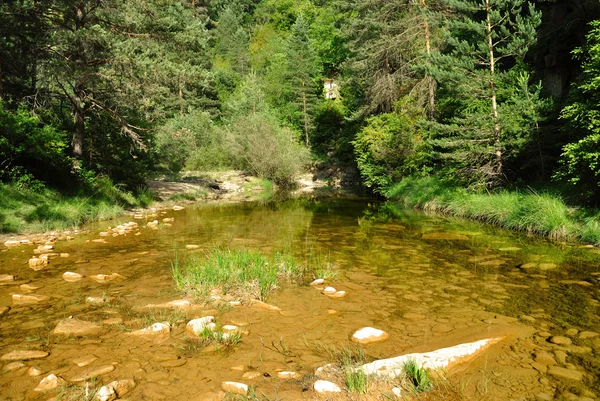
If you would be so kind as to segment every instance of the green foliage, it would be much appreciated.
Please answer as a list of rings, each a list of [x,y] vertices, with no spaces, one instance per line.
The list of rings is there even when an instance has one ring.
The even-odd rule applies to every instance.
[[[428,68],[431,74],[440,84],[440,123],[430,123],[431,130],[436,133],[431,143],[438,149],[440,159],[450,167],[449,174],[459,174],[467,184],[489,186],[497,185],[504,180],[504,164],[507,159],[522,151],[524,144],[529,140],[535,126],[540,119],[539,114],[540,105],[539,88],[526,86],[528,79],[519,78],[519,73],[524,70],[517,62],[535,41],[537,27],[541,21],[541,13],[524,0],[485,0],[447,0],[455,15],[448,22],[450,30],[446,38],[447,48],[444,52],[434,53]]]
[[[580,210],[567,206],[561,198],[555,194],[504,190],[491,193],[485,192],[478,193],[461,188],[435,177],[425,178],[406,178],[391,188],[386,194],[389,199],[401,202],[404,206],[443,213],[448,215],[473,219],[508,229],[543,235],[556,240],[579,240],[600,244],[600,219],[596,216],[588,216]]]
[[[583,61],[583,71],[579,83],[571,95],[574,101],[563,109],[561,117],[569,122],[569,133],[574,133],[582,139],[565,145],[561,159],[561,169],[556,173],[555,178],[566,182],[581,194],[581,199],[590,203],[598,204],[595,200],[600,192],[600,84],[599,78],[600,74],[600,21],[595,21],[590,24],[592,28],[587,37],[586,47],[578,49],[573,53]]]
[[[22,186],[31,187],[32,179],[39,179],[57,184],[66,176],[70,167],[70,160],[64,153],[68,146],[65,134],[53,127],[42,123],[38,117],[32,114],[22,106],[15,111],[7,109],[5,103],[0,101],[0,180],[6,182],[15,180]]]
[[[366,186],[373,187],[375,191],[380,192],[384,191],[393,183],[399,181],[402,177],[419,172],[424,168],[423,154],[426,149],[415,121],[421,116],[410,110],[404,110],[400,112],[381,114],[367,119],[367,125],[358,134],[353,143],[357,160],[358,166]]]
[[[64,195],[52,189],[38,186],[30,188],[13,184],[0,184],[0,232],[29,232],[62,229],[70,229],[91,221],[111,219],[123,214],[125,208],[136,207],[147,207],[153,200],[152,194],[145,190],[140,190],[137,195],[116,186],[106,177],[88,179],[79,195]]]
[[[295,175],[301,171],[308,162],[309,151],[298,143],[296,134],[288,128],[283,127],[270,115],[266,113],[257,113],[235,120],[228,128],[228,147],[231,151],[235,166],[250,171],[259,177],[270,180],[281,186],[288,186],[292,184]]]
[[[211,116],[202,110],[194,110],[182,115],[177,115],[170,119],[158,130],[156,140],[156,149],[160,164],[173,172],[177,172],[186,167],[191,170],[207,170],[218,169],[229,164],[227,156],[223,149],[222,141],[214,127]]]
[[[418,393],[423,392],[429,391],[433,388],[433,384],[429,376],[429,370],[419,367],[415,359],[410,359],[405,362],[403,369],[407,379],[413,387],[414,391]]]
[[[172,272],[178,289],[184,293],[206,302],[211,300],[210,295],[227,295],[246,300],[256,299],[265,300],[271,291],[277,288],[280,279],[291,280],[303,273],[300,267],[291,257],[277,255],[270,260],[257,252],[245,250],[232,250],[214,249],[205,260],[190,258],[182,267],[177,257],[172,263]]]

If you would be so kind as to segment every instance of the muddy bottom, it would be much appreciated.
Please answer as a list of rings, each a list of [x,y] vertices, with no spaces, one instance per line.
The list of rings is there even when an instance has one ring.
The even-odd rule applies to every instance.
[[[505,338],[471,361],[439,374],[435,390],[420,399],[475,400],[590,400],[600,394],[598,292],[600,274],[598,249],[553,244],[469,223],[403,211],[389,205],[340,200],[322,201],[300,199],[286,202],[192,207],[132,219],[89,227],[90,233],[44,244],[35,243],[3,248],[0,254],[0,350],[1,357],[0,396],[2,400],[46,400],[63,393],[65,399],[85,399],[85,387],[98,388],[115,380],[133,379],[136,385],[121,399],[138,400],[215,400],[223,397],[222,382],[231,381],[248,384],[259,399],[389,399],[386,390],[373,389],[372,396],[344,393],[335,397],[319,395],[313,389],[316,368],[334,361],[333,351],[356,346],[350,338],[360,327],[374,327],[390,334],[386,341],[363,345],[369,360],[427,351],[492,337]],[[194,255],[200,257],[215,247],[258,250],[266,255],[289,250],[302,262],[313,254],[336,275],[325,282],[348,295],[333,299],[307,283],[277,289],[266,301],[280,310],[238,305],[165,307],[159,304],[181,299],[171,275],[171,262]],[[217,325],[238,325],[244,332],[241,343],[233,346],[203,346],[185,331],[188,320],[207,315],[215,316]],[[135,331],[166,320],[172,323],[171,333],[136,335]],[[35,391],[41,380],[52,373],[62,380],[56,389]],[[19,356],[12,351],[42,351],[35,355]],[[71,324],[70,334],[60,334],[60,326]]]

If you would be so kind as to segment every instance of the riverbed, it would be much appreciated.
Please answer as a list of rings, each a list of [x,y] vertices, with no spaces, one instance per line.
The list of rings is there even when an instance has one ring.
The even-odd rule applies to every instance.
[[[4,356],[14,351],[40,351],[40,357],[4,360],[0,383],[0,400],[47,400],[61,392],[67,400],[85,386],[97,388],[114,380],[134,379],[135,384],[122,399],[137,400],[221,400],[224,380],[248,384],[260,399],[302,400],[324,398],[313,391],[317,368],[332,362],[332,348],[352,347],[351,335],[362,327],[374,327],[390,334],[387,340],[363,346],[369,360],[427,351],[492,337],[504,338],[474,359],[439,375],[437,389],[420,399],[469,400],[590,400],[600,395],[600,320],[598,316],[600,277],[600,249],[576,244],[561,244],[459,220],[404,210],[395,205],[355,199],[306,199],[219,205],[187,205],[176,210],[149,212],[87,227],[85,234],[57,233],[54,240],[3,248],[0,257],[0,353]],[[347,293],[343,298],[331,298],[306,282],[280,287],[266,301],[278,311],[244,304],[165,306],[168,302],[182,300],[172,277],[171,266],[175,259],[201,258],[214,248],[247,249],[269,255],[290,251],[300,262],[316,255],[332,275],[325,283]],[[211,314],[218,324],[243,327],[242,342],[230,348],[200,347],[190,341],[185,322]],[[56,333],[57,325],[69,319],[91,323],[95,328],[80,335]],[[169,334],[138,336],[131,333],[166,319],[174,323]],[[35,391],[41,380],[52,373],[62,380],[57,390]],[[31,269],[29,260],[51,252],[48,262]],[[357,399],[357,395],[343,393],[335,399]],[[67,281],[66,271],[82,277]],[[280,372],[294,372],[294,376],[281,376]]]

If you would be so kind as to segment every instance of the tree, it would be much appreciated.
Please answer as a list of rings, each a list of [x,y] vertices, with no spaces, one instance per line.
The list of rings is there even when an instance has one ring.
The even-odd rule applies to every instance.
[[[309,144],[309,135],[312,125],[313,106],[316,100],[315,90],[316,84],[315,80],[318,74],[318,68],[316,62],[316,53],[309,37],[309,26],[301,14],[294,23],[287,47],[288,79],[295,97],[295,102],[299,105],[298,109],[299,111],[302,129],[305,137],[305,143],[308,148]]]
[[[345,8],[355,10],[356,16],[349,25],[348,34],[353,55],[350,61],[350,72],[354,79],[366,92],[366,114],[377,112],[391,112],[400,98],[408,94],[426,99],[423,103],[423,108],[429,108],[429,115],[433,114],[435,98],[435,83],[426,71],[415,68],[423,62],[423,53],[429,54],[435,46],[431,21],[436,19],[438,15],[429,11],[430,5],[424,0],[416,2],[409,0],[394,1],[378,0],[349,0]],[[428,94],[424,96],[421,94],[423,87]]]
[[[575,135],[579,139],[566,145],[563,149],[561,160],[561,167],[555,175],[555,179],[562,179],[581,193],[584,199],[591,200],[596,199],[600,191],[600,52],[600,21],[595,21],[590,24],[591,29],[587,37],[586,46],[575,50],[574,55],[582,61],[582,73],[579,81],[570,94],[570,103],[562,110],[561,118],[569,122],[568,128],[570,135]]]
[[[465,175],[473,177],[476,181],[487,185],[500,182],[504,176],[504,153],[512,146],[516,145],[515,138],[511,138],[504,128],[505,122],[517,117],[507,106],[511,100],[510,96],[500,97],[500,91],[513,96],[516,92],[510,89],[520,87],[516,73],[509,73],[535,41],[537,28],[541,21],[541,13],[525,0],[446,0],[454,14],[449,21],[448,47],[445,52],[432,54],[431,74],[443,86],[445,114],[442,118],[442,124],[437,126],[439,137],[435,144],[441,147],[445,157],[458,162],[457,168]],[[530,93],[521,96],[535,101]]]

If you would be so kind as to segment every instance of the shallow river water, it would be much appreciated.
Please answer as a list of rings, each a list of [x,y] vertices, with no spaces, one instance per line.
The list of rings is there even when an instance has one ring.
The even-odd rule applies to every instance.
[[[49,400],[60,391],[76,400],[77,388],[64,386],[46,393],[33,390],[50,373],[78,386],[98,387],[114,380],[135,379],[136,387],[122,399],[137,400],[219,400],[222,381],[248,383],[262,400],[318,399],[313,389],[315,368],[334,361],[330,349],[351,346],[350,336],[358,329],[368,325],[388,332],[389,340],[364,346],[368,359],[387,358],[413,352],[423,352],[501,335],[504,339],[470,362],[456,367],[438,379],[438,389],[421,399],[466,400],[590,400],[600,396],[600,319],[598,315],[600,278],[600,249],[553,243],[472,223],[401,210],[392,205],[355,200],[319,200],[299,199],[284,202],[194,206],[98,225],[71,239],[54,241],[52,253],[62,254],[38,271],[27,265],[39,243],[0,249],[0,348],[0,400]],[[291,250],[301,262],[311,253],[330,263],[337,275],[326,283],[348,294],[342,299],[329,298],[310,285],[288,286],[276,290],[266,301],[282,310],[272,311],[243,305],[226,308],[195,307],[184,311],[145,307],[179,299],[171,273],[171,261],[193,254],[199,256],[216,247],[257,250],[266,255]],[[214,314],[218,324],[241,324],[247,332],[240,343],[228,350],[195,347],[184,330],[188,319]],[[53,334],[59,322],[70,317],[101,326],[85,336]],[[137,337],[129,332],[166,319],[176,323],[171,334]],[[21,361],[4,357],[12,351],[47,351],[46,357]],[[119,235],[100,236],[107,228],[128,221],[136,221],[140,226]],[[85,277],[74,283],[62,278],[65,272],[79,273]],[[343,394],[334,399],[387,399],[383,398]],[[114,280],[95,281],[91,276],[119,274]],[[280,371],[296,371],[296,379],[278,378]],[[34,301],[20,298],[14,294],[46,296]],[[255,379],[242,378],[247,371],[261,372]],[[159,219],[158,228],[148,227],[146,222]],[[106,303],[90,303],[87,297],[98,297]],[[100,373],[96,379],[89,378],[97,367]]]

